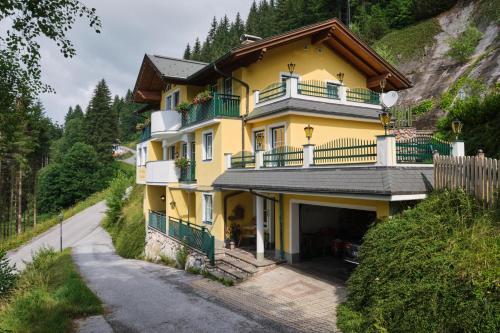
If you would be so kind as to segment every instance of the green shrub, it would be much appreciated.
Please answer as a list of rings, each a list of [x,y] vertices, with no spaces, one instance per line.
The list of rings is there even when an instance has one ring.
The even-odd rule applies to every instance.
[[[167,256],[166,256],[162,254],[159,255],[161,263],[170,267],[176,267],[176,261]]]
[[[418,116],[428,112],[434,107],[434,103],[432,99],[426,99],[417,104],[416,106],[412,107],[412,114]]]
[[[177,251],[176,253],[176,257],[177,267],[181,269],[184,269],[187,261],[188,254],[189,254],[185,246],[180,246]]]
[[[6,256],[6,252],[0,248],[0,298],[7,294],[11,288],[15,284],[16,276],[14,272],[14,268],[10,264]]]
[[[460,34],[457,38],[452,39],[450,42],[450,49],[447,54],[449,56],[457,61],[462,62],[466,62],[473,54],[478,44],[482,37],[482,33],[475,27],[469,25],[466,30]]]
[[[500,278],[498,263],[500,256],[500,233],[498,212],[485,211],[470,197],[462,192],[437,192],[416,206],[395,217],[379,222],[367,232],[360,250],[360,264],[348,280],[348,300],[338,310],[338,327],[345,333],[358,332],[498,332],[500,328],[500,318],[497,313],[500,306],[499,290]]]
[[[106,213],[108,222],[113,224],[117,222],[118,218],[120,217],[121,211],[125,201],[125,196],[127,188],[131,185],[131,179],[124,174],[123,172],[119,172],[110,185],[108,195],[106,199],[107,210]]]

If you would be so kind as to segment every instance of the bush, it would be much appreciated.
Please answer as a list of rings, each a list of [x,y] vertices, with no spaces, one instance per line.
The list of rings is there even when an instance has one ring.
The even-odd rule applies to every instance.
[[[348,300],[338,309],[338,326],[345,333],[360,332],[498,332],[500,328],[500,318],[497,313],[500,306],[498,259],[500,255],[500,239],[499,216],[490,211],[483,210],[472,198],[462,192],[439,192],[401,214],[378,223],[367,232],[360,253],[360,264],[348,280]]]
[[[185,246],[180,246],[177,251],[176,256],[177,267],[181,269],[185,269],[185,267],[187,260],[188,254],[189,254]]]
[[[108,208],[106,212],[107,217],[107,221],[112,224],[116,223],[121,214],[121,211],[124,204],[125,196],[127,188],[131,185],[131,179],[124,174],[123,172],[119,172],[110,185],[108,195],[106,199],[106,204]]]
[[[424,100],[419,103],[411,109],[413,115],[418,116],[428,112],[433,109],[434,104],[432,99],[428,99]]]
[[[466,30],[460,34],[457,38],[452,39],[450,42],[450,49],[447,54],[449,56],[457,61],[462,62],[466,62],[473,54],[478,44],[482,37],[482,33],[476,28],[472,26],[468,26]]]
[[[0,248],[0,298],[4,297],[7,294],[14,284],[16,279],[16,276],[14,272],[14,268],[10,264],[6,256],[6,252]]]

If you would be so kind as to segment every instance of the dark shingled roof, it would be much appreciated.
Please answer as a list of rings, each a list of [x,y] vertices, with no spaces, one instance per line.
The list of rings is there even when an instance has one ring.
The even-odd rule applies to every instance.
[[[162,56],[156,55],[148,55],[147,56],[154,65],[159,72],[164,76],[170,78],[180,78],[184,79],[205,67],[207,63],[200,62],[189,60],[180,59]]]
[[[338,168],[306,168],[255,170],[228,170],[217,178],[212,185],[216,188],[225,188],[263,190],[273,191],[335,194],[384,195],[425,194],[433,187],[433,168],[427,167],[340,167]]]
[[[326,114],[347,117],[354,117],[358,118],[378,120],[378,116],[381,111],[376,109],[345,105],[328,103],[313,101],[290,98],[287,99],[255,108],[248,116],[247,120],[249,120],[287,111],[296,111],[309,112],[321,114]]]

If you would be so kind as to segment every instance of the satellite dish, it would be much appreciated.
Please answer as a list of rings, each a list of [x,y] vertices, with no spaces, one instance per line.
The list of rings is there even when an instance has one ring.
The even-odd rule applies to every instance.
[[[389,91],[391,92],[383,93],[381,97],[382,103],[385,107],[391,107],[395,105],[399,97],[397,92],[395,91]]]

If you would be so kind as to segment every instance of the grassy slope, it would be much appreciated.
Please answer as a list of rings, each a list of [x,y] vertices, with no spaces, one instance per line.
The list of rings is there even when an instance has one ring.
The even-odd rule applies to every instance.
[[[373,47],[376,49],[385,49],[390,53],[390,57],[397,64],[421,57],[425,56],[425,49],[433,45],[434,41],[434,36],[442,31],[436,17],[399,30],[395,30],[387,34],[378,41],[374,43]]]
[[[145,243],[145,230],[142,203],[143,205],[144,186],[138,185],[134,185],[133,189],[128,200],[122,210],[122,216],[116,224],[112,225],[105,221],[104,225],[106,229],[110,234],[117,252],[121,256],[127,258],[137,258],[141,256],[143,252]]]
[[[8,298],[0,301],[0,332],[72,332],[72,320],[76,318],[103,313],[103,308],[100,301],[88,288],[80,276],[71,258],[70,250],[59,253],[48,250],[44,250],[37,255],[33,263],[27,266],[26,270],[21,274],[15,288]]]

